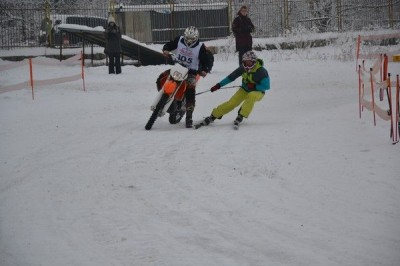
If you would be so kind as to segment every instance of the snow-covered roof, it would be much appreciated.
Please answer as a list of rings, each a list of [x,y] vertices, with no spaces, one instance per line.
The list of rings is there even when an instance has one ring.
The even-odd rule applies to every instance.
[[[183,3],[171,5],[169,4],[147,5],[125,5],[121,3],[122,4],[116,5],[115,6],[115,10],[117,10],[121,12],[136,11],[156,11],[160,12],[161,11],[167,13],[171,11],[172,8],[175,11],[199,10],[209,10],[222,9],[228,7],[228,3],[221,3],[193,4],[187,4]]]
[[[104,28],[101,26],[96,27],[94,28],[82,25],[72,24],[60,24],[58,27],[58,29],[63,30],[67,30],[73,32],[90,31],[104,32]]]

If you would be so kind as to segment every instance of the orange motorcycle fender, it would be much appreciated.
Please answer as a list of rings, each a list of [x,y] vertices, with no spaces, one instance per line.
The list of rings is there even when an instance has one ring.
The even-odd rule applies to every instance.
[[[164,92],[169,95],[173,93],[177,85],[175,81],[171,80],[167,80],[164,84]]]

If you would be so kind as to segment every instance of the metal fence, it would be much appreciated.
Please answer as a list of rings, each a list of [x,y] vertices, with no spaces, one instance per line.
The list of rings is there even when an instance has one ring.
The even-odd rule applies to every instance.
[[[249,14],[256,27],[255,37],[272,37],[283,36],[295,32],[301,32],[305,30],[316,32],[359,31],[358,30],[377,28],[400,28],[400,0],[279,0],[251,0],[247,2],[250,9]],[[232,6],[233,14],[239,9],[243,1],[233,0]]]
[[[250,9],[249,15],[256,27],[253,37],[271,37],[284,36],[291,33],[308,31],[321,32],[352,31],[375,28],[393,28],[400,29],[400,0],[250,0],[246,1],[238,0],[223,0],[181,1],[175,0],[153,1],[113,1],[117,4],[111,6],[107,0],[75,1],[69,1],[51,0],[47,1],[9,0],[1,0],[0,5],[0,48],[5,49],[17,47],[33,47],[54,44],[54,39],[64,37],[57,34],[57,23],[67,23],[66,18],[71,16],[89,18],[94,21],[98,18],[106,19],[109,13],[114,13],[124,33],[129,36],[144,42],[164,42],[169,40],[173,35],[181,33],[184,26],[193,25],[199,27],[202,39],[212,39],[224,37],[230,35],[230,24],[242,4],[246,2]],[[128,12],[149,12],[149,22],[145,28],[132,26],[128,23],[137,23],[134,19],[126,19]],[[75,19],[82,25],[90,24],[87,19]],[[79,44],[79,40],[67,40],[70,45]],[[147,35],[142,31],[150,31]],[[130,2],[134,4],[124,4]],[[87,26],[97,26],[93,24]],[[129,30],[134,28],[138,30]]]
[[[229,16],[230,10],[227,2],[218,2],[220,3],[193,4],[189,5],[185,4],[176,4],[172,5],[168,4],[160,5],[125,5],[117,6],[114,11],[115,15],[123,33],[142,42],[160,43],[174,38],[178,35],[182,33],[185,28],[190,25],[195,25],[199,30],[201,38],[204,40],[214,39],[229,36],[230,32],[229,27]]]

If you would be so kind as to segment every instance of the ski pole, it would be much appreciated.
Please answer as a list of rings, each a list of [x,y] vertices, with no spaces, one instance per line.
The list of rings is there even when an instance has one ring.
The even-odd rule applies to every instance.
[[[199,95],[207,92],[210,92],[209,88],[208,90],[196,93],[195,95]]]
[[[222,87],[219,89],[225,89],[234,88],[241,87],[239,86],[230,86],[228,87]],[[210,89],[200,92],[196,93],[196,95],[199,95],[207,92],[211,92],[211,90]]]

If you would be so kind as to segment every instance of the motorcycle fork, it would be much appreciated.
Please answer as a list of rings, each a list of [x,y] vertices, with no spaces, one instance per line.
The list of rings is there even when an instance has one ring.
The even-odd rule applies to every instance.
[[[162,92],[170,97],[162,110],[161,115],[162,116],[166,113],[169,108],[174,100],[183,100],[185,89],[186,91],[186,83],[185,81],[179,82],[177,82],[173,80],[167,80],[166,84],[165,82]]]

